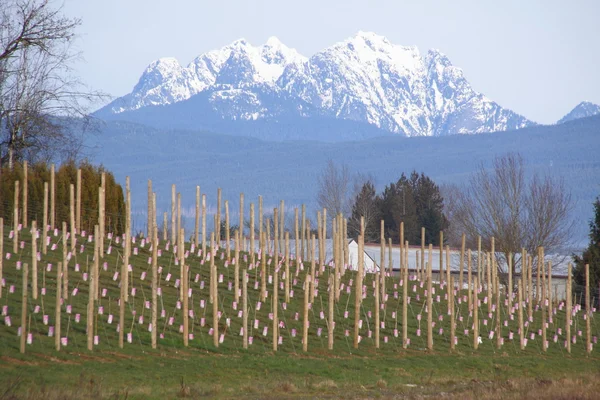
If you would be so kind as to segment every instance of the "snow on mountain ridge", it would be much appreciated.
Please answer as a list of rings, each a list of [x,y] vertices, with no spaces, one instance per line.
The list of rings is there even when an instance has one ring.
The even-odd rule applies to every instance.
[[[262,104],[254,91],[261,85],[272,87],[268,91],[277,96],[287,95],[283,103],[289,106],[297,99],[292,108],[310,116],[307,106],[325,116],[368,123],[389,131],[410,136],[433,136],[488,132],[494,130],[516,129],[534,124],[523,117],[503,108],[472,88],[460,68],[453,66],[447,56],[434,48],[422,56],[417,46],[396,46],[386,38],[371,32],[359,31],[356,35],[330,46],[308,58],[289,48],[275,37],[270,37],[265,44],[255,47],[242,38],[220,49],[202,54],[184,68],[174,58],[156,60],[145,71],[132,93],[106,107],[114,114],[151,105],[169,104],[185,100],[209,88],[215,95],[207,97],[214,111],[224,118],[237,119],[272,118],[282,112],[273,96],[269,96],[269,104]],[[224,89],[223,98],[215,93]]]
[[[274,84],[289,63],[302,63],[306,58],[300,55],[297,51],[286,46],[275,37],[270,37],[264,45],[257,47],[253,46],[243,38],[239,39],[220,49],[207,52],[197,57],[185,67],[182,67],[177,59],[170,57],[161,58],[149,64],[131,93],[115,101],[111,108],[111,112],[116,113],[138,109],[145,106],[169,104],[179,101],[183,101],[217,83],[226,83],[237,84],[253,82],[264,82]],[[227,67],[229,61],[232,70],[243,66],[252,72],[243,76],[235,76],[233,82],[227,82],[225,77],[218,81],[224,67]]]

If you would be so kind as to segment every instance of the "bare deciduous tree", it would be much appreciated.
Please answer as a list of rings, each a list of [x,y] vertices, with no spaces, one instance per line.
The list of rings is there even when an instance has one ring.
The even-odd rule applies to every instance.
[[[330,219],[341,213],[347,216],[349,211],[349,200],[351,181],[350,173],[347,165],[336,166],[334,162],[329,160],[327,165],[321,174],[318,178],[318,182],[317,203],[320,208],[326,208]]]
[[[76,28],[81,24],[80,20],[64,17],[61,13],[61,7],[53,7],[50,0],[7,0],[0,3],[0,161],[12,167],[14,162],[26,159],[31,162],[48,160],[54,158],[73,158],[80,151],[82,144],[81,130],[89,124],[88,109],[92,102],[106,97],[101,93],[87,90],[77,77],[73,76],[72,64],[81,56],[72,47]],[[83,124],[74,129],[72,123],[73,117]]]
[[[563,181],[557,178],[535,174],[528,180],[525,176],[525,169],[523,159],[519,154],[510,153],[494,159],[493,168],[488,171],[482,164],[472,177],[468,186],[459,191],[452,190],[454,200],[451,206],[451,224],[456,232],[464,232],[474,246],[473,242],[479,235],[485,240],[494,236],[496,251],[502,254],[506,262],[509,254],[513,254],[513,272],[520,268],[520,252],[523,247],[531,254],[536,256],[538,247],[543,246],[547,254],[555,252],[568,244],[573,224],[569,215],[573,205],[571,196]]]

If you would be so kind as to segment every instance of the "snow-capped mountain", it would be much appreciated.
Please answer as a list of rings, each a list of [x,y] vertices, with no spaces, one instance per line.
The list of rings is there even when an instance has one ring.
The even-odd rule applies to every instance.
[[[319,116],[367,123],[391,132],[412,136],[440,136],[452,134],[466,134],[517,129],[535,124],[525,118],[500,106],[472,88],[464,77],[461,69],[453,66],[447,57],[437,50],[430,50],[423,56],[417,48],[394,45],[387,38],[368,32],[360,32],[354,36],[325,49],[307,59],[275,38],[270,38],[263,46],[255,47],[241,39],[221,49],[202,54],[184,68],[173,58],[159,59],[148,66],[131,93],[116,100],[101,110],[102,114],[124,119],[133,111],[149,106],[161,106],[190,101],[193,96],[203,93],[195,102],[199,110],[216,114],[209,117],[231,120],[265,120],[276,119],[284,115],[307,117]]]
[[[567,114],[556,123],[559,124],[569,121],[581,118],[589,117],[600,113],[600,106],[590,102],[583,101],[575,107]]]

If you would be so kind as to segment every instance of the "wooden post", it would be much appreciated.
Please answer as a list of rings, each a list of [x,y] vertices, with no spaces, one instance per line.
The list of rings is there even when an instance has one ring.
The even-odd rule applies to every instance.
[[[56,202],[55,193],[55,165],[51,163],[50,184],[50,225],[53,230],[56,227],[55,222],[55,200]],[[60,340],[59,342],[59,347],[60,345]]]
[[[152,187],[152,180],[148,178],[147,189],[147,232],[146,236],[148,239],[148,241],[151,241],[153,237],[152,232],[153,223],[152,222],[153,218],[152,217],[152,196],[153,192]]]
[[[286,303],[290,303],[290,261],[289,263],[290,254],[289,232],[285,232],[285,260],[284,264],[285,268],[285,294],[284,298]]]
[[[4,221],[2,217],[0,217],[0,282],[2,281],[3,277],[3,271],[4,245]],[[0,298],[2,298],[2,284],[0,284]]]
[[[13,252],[15,255],[18,253],[19,223],[19,180],[15,181],[14,197],[13,220]]]
[[[312,278],[310,282],[310,304],[314,303],[315,290],[314,286],[316,268],[316,262],[315,257],[311,255],[311,259],[310,274]],[[311,234],[312,252],[313,255],[315,255],[314,254],[316,250],[316,238],[314,234]]]
[[[453,288],[449,292],[449,296],[448,300],[450,305],[449,307],[450,311],[450,348],[452,351],[455,350],[456,330],[455,312],[454,291],[454,278],[450,277],[449,283],[449,287]]]
[[[305,236],[306,234],[307,242],[306,251],[308,259],[311,259],[315,258],[315,249],[312,249],[308,240],[310,240],[311,234],[310,222],[308,219],[306,222],[306,229]]]
[[[76,236],[77,228],[76,230],[75,211],[75,189],[73,184],[70,184],[69,189],[69,198],[70,220],[70,249],[73,254],[75,253],[76,240]]]
[[[508,309],[511,314],[512,314],[513,295],[513,276],[512,272],[513,266],[513,256],[512,252],[509,252],[508,261],[508,286],[507,290],[508,302]]]
[[[244,244],[244,194],[240,193],[239,215],[239,221],[240,219],[239,226],[239,239],[240,243]]]
[[[176,235],[176,185],[172,183],[171,192],[171,242],[173,246],[173,251],[175,251]]]
[[[531,320],[533,316],[533,261],[531,256],[528,256],[528,265],[527,269],[528,275],[528,316],[529,320]]]
[[[221,188],[217,188],[217,202],[216,227],[213,229],[216,230],[216,239],[219,244],[221,241],[221,210],[222,192]]]
[[[274,264],[274,268],[277,268],[279,261],[279,255],[281,254],[280,250],[279,229],[279,210],[276,208],[274,208],[273,213],[274,233],[273,231],[274,243],[273,251],[274,261],[273,259]]]
[[[81,210],[82,202],[82,172],[80,168],[77,169],[76,181],[77,185],[76,190],[76,230],[79,234],[81,231],[81,226],[82,208]],[[46,223],[45,221],[44,227]]]
[[[374,303],[375,313],[375,348],[379,350],[380,344],[380,312],[379,314],[380,306],[380,271],[375,272],[375,288],[374,299],[375,305]]]
[[[299,223],[299,211],[297,207],[294,210],[294,236],[295,244],[295,258],[296,274],[297,276],[300,269],[299,262],[303,257],[300,252],[300,248]]]
[[[225,208],[225,235],[226,259],[228,262],[231,261],[231,257],[230,252],[231,251],[230,244],[230,228],[229,209],[229,205],[228,200],[225,200],[224,204]],[[220,236],[219,239],[220,241]]]
[[[319,259],[318,264],[320,268],[322,264],[323,266],[324,251],[322,235],[322,228],[321,223],[322,225],[321,212],[317,210],[317,234],[319,255]]]
[[[162,231],[163,241],[165,241],[165,243],[168,239],[168,212],[164,212],[163,215],[163,227]]]
[[[125,303],[127,299],[128,275],[128,269],[129,259],[128,248],[130,240],[129,235],[130,213],[129,193],[130,191],[130,179],[128,175],[126,178],[126,223],[124,239],[124,253],[123,262],[121,266],[119,310],[119,347],[123,349],[124,343],[124,329],[125,307]]]
[[[100,205],[99,212],[100,210],[99,221],[99,250],[100,258],[104,258],[104,240],[106,232],[105,231],[105,222],[106,218],[105,214],[106,200],[106,183],[105,172],[102,172],[101,177],[100,200]]]
[[[182,267],[181,286],[183,289],[182,297],[183,311],[183,341],[184,347],[187,347],[189,343],[189,297],[188,293],[189,289],[189,278],[188,267],[185,261],[185,251],[184,247],[185,241],[185,233],[184,228],[180,228],[179,235],[179,243],[180,263]]]
[[[303,351],[306,352],[308,351],[308,321],[309,301],[311,286],[311,275],[307,274],[305,279],[304,292],[304,296],[303,319],[303,337],[302,341],[303,347]]]
[[[55,339],[55,347],[58,352],[61,346],[61,320],[62,288],[62,284],[61,280],[62,276],[62,263],[58,262],[57,268],[56,291],[55,314],[55,333],[54,331]]]
[[[343,272],[345,275],[345,272],[348,266],[349,262],[349,244],[347,230],[347,220],[348,219],[344,218],[343,225],[343,238],[344,260],[344,268]]]
[[[158,304],[157,300],[158,276],[158,264],[157,260],[158,256],[158,235],[156,222],[154,219],[153,223],[152,238],[152,272],[152,311],[151,322],[152,326],[151,337],[151,344],[153,349],[157,349],[157,332],[158,328],[157,324]],[[154,193],[152,201],[153,215],[155,215],[156,205],[156,197]]]
[[[465,251],[466,237],[464,233],[463,233],[461,237],[461,250],[460,257],[459,278],[459,285],[458,287],[459,291],[463,289],[463,281],[464,259]]]
[[[27,229],[28,225],[28,170],[28,163],[25,159],[23,162],[23,197],[22,220],[22,226]]]
[[[440,282],[444,282],[445,279],[444,274],[444,265],[443,261],[444,245],[444,238],[443,231],[439,231],[439,272]]]
[[[585,264],[585,280],[586,284],[585,291],[585,304],[586,326],[586,350],[587,354],[591,354],[591,329],[590,322],[592,315],[591,311],[590,292],[589,264]]]
[[[250,203],[250,233],[249,231],[250,237],[250,246],[249,250],[250,254],[250,263],[252,264],[253,268],[255,268],[254,263],[255,265],[255,214],[254,203]]]
[[[495,288],[496,310],[496,319],[495,317],[496,323],[496,345],[497,349],[500,349],[502,344],[502,336],[501,313],[501,297],[499,287],[499,279],[496,275],[495,282],[496,280]]]
[[[248,282],[248,275],[246,269],[244,269],[242,278],[243,280],[242,306],[243,308],[243,348],[246,349],[248,348],[248,296],[247,292]]]
[[[321,227],[323,231],[322,237],[323,255],[323,259],[324,260],[320,261],[321,266],[325,265],[326,261],[327,263],[326,256],[326,250],[327,228],[327,209],[323,207],[322,216],[323,220],[322,221]]]
[[[474,277],[473,296],[473,346],[476,351],[478,349],[479,339],[479,328],[478,324],[479,320],[478,316],[479,310],[478,287],[479,289],[479,276]]]
[[[335,279],[334,274],[332,274],[331,269],[328,278],[328,321],[327,325],[328,331],[328,349],[333,351],[334,341],[334,313],[335,283]]]
[[[425,229],[423,226],[421,229],[421,254],[420,263],[421,271],[417,271],[418,278],[421,282],[424,278],[425,272]]]
[[[472,275],[472,256],[471,251],[469,248],[467,251],[467,283],[468,289],[467,287],[468,295],[468,310],[471,311],[472,309],[473,300],[472,291],[472,282],[473,284]]]
[[[87,344],[87,349],[91,352],[93,349],[94,323],[94,302],[96,297],[95,294],[95,285],[94,281],[97,279],[96,275],[96,269],[95,267],[98,261],[99,256],[98,247],[98,241],[97,237],[99,229],[97,224],[95,228],[94,232],[95,236],[94,245],[94,268],[89,272],[88,281],[88,300],[86,318]]]
[[[518,294],[518,307],[517,305],[518,313],[519,330],[520,344],[520,350],[524,350],[524,337],[523,314],[523,289],[525,282],[522,278],[520,282],[517,286]],[[568,315],[568,310],[567,313]]]
[[[303,260],[306,259],[306,255],[305,251],[308,251],[308,237],[306,234],[306,207],[303,203],[302,205],[301,212],[301,248],[300,252]],[[305,244],[306,241],[306,246]]]
[[[451,276],[450,269],[450,247],[446,245],[446,271],[447,293],[448,302],[449,300],[452,292],[454,288],[453,285],[450,285],[450,280]],[[448,303],[448,312],[450,312],[450,303]]]
[[[278,316],[278,297],[279,281],[278,279],[279,273],[277,270],[277,261],[274,265],[273,278],[273,286],[272,309],[273,316],[272,331],[272,348],[275,353],[278,349],[278,339],[279,335],[278,328],[279,323]],[[275,214],[274,221],[277,227],[277,218]],[[274,253],[277,254],[278,250],[276,246]],[[275,237],[277,240],[277,235],[275,232]]]
[[[177,213],[176,228],[176,232],[177,238],[179,237],[179,232],[182,226],[182,220],[181,199],[181,193],[177,193]],[[180,240],[178,239],[176,240],[175,244],[176,243]]]
[[[207,216],[206,199],[206,195],[203,194],[202,197],[202,257],[205,258],[206,256],[206,250],[207,244],[206,246],[207,239],[206,241],[207,235],[206,229],[207,223]]]
[[[22,267],[22,299],[21,322],[21,326],[20,349],[20,353],[25,353],[25,349],[27,333],[27,310],[28,302],[27,304],[28,296],[28,290],[27,292],[28,284],[28,264],[24,263]]]
[[[215,301],[215,282],[217,282],[214,275],[216,274],[215,267],[215,259],[214,261],[215,255],[215,232],[211,232],[211,237],[210,244],[211,242],[210,251],[210,255],[211,253],[210,260],[210,295],[209,299],[212,305]],[[215,220],[217,219],[215,215]]]
[[[282,247],[284,243],[285,222],[284,201],[285,200],[280,200],[279,214],[280,218],[279,229],[279,254],[283,254],[283,250]]]
[[[402,250],[405,242],[404,235],[404,221],[401,221],[400,224],[400,252],[400,268],[402,271],[403,266],[405,265],[404,260],[404,253]],[[402,279],[403,275],[400,271],[400,279]]]
[[[235,245],[234,252],[234,300],[236,303],[239,302],[240,292],[239,271],[240,265],[240,231],[235,229],[234,236],[234,247]]]
[[[552,309],[553,305],[552,288],[552,262],[548,262],[547,269],[547,279],[548,287],[547,291],[548,297],[548,301],[550,309]]]
[[[536,272],[536,279],[535,294],[536,302],[539,304],[541,300],[541,273],[543,266],[544,263],[543,258],[543,249],[540,247],[537,248],[538,252]]]
[[[496,263],[495,240],[495,237],[491,237],[491,248],[490,256],[491,258],[490,263],[491,281],[492,287],[492,291],[495,295],[497,289],[496,284],[497,282],[496,278],[497,274]]]
[[[93,271],[89,274],[94,277],[94,282],[92,290],[95,299],[99,300],[99,270],[99,265],[100,261],[99,257],[100,249],[100,243],[98,240],[94,240],[94,250]],[[99,226],[95,224],[94,231],[94,237],[96,238],[100,235],[99,230]],[[65,291],[67,290],[65,286]]]
[[[384,220],[380,220],[380,265],[378,278],[380,279],[380,283],[377,286],[381,292],[380,297],[382,297],[385,292],[385,287],[384,283],[385,277],[385,245]]]
[[[433,344],[432,317],[433,313],[432,306],[432,259],[433,247],[431,243],[429,245],[429,260],[427,264],[427,347],[429,351],[433,351]]]
[[[201,199],[200,186],[196,185],[196,193],[195,214],[195,222],[194,239],[194,243],[197,248],[199,245],[200,223],[200,203]]]
[[[68,285],[69,281],[68,272],[67,249],[67,224],[63,220],[62,227],[62,231],[63,235],[62,240],[62,247],[63,273],[63,297],[65,300],[68,299]]]
[[[565,297],[566,297],[565,324],[565,331],[567,347],[567,352],[571,354],[571,324],[572,302],[572,267],[570,263],[568,264],[567,281],[567,285]]]
[[[478,250],[477,259],[477,272],[478,282],[482,284],[483,283],[482,270],[482,247],[481,236],[478,236],[477,241]]]
[[[129,294],[128,290],[129,284],[129,260],[131,253],[131,196],[130,179],[128,175],[126,178],[126,216],[125,239],[124,255],[125,253],[124,263],[124,267],[122,279],[123,279],[122,283],[124,292],[124,300],[126,303],[129,299]],[[173,244],[173,248],[175,248],[175,238],[174,236]]]
[[[263,215],[263,201],[262,196],[258,196],[259,217],[259,241],[262,240],[263,234],[264,221],[263,220],[264,216]]]
[[[403,257],[404,265],[401,265],[401,270],[403,277],[403,295],[402,316],[403,348],[406,349],[408,345],[408,327],[407,323],[408,313],[407,307],[408,293],[408,284],[409,286],[408,277],[408,262],[407,257]],[[406,242],[406,248],[408,251],[408,242]],[[408,254],[406,251],[406,255]]]
[[[32,296],[35,301],[38,297],[38,280],[37,257],[37,222],[34,220],[31,227],[32,255]],[[2,278],[1,267],[0,268],[0,282]],[[2,250],[0,245],[0,254],[2,254]],[[0,234],[2,233],[0,227]]]
[[[355,305],[354,328],[354,348],[357,349],[359,342],[359,331],[360,309],[361,304],[362,300],[362,279],[364,259],[363,253],[363,238],[362,234],[358,236],[358,257],[357,264],[358,264],[355,287]],[[361,219],[361,231],[363,230],[362,227],[362,216]]]
[[[43,213],[42,234],[42,241],[41,246],[42,250],[42,254],[46,255],[47,251],[47,241],[48,219],[48,183],[44,181],[44,188],[43,209]]]
[[[388,276],[391,277],[393,276],[393,252],[392,241],[391,237],[389,238],[388,239]],[[401,255],[403,254],[403,241],[402,243],[401,241],[399,250]],[[384,289],[384,297],[386,292]],[[385,302],[385,296],[383,301]]]
[[[486,259],[486,279],[487,285],[488,313],[491,313],[492,305],[493,301],[492,300],[493,286],[491,274],[491,256],[489,252],[485,254],[487,255]]]
[[[211,274],[213,285],[212,284],[213,298],[212,304],[213,320],[213,345],[218,348],[219,346],[218,307],[218,287],[217,270],[216,265],[214,261],[215,256],[214,252],[215,244],[215,236],[214,231],[211,235],[211,253]],[[220,195],[220,188],[219,193]]]
[[[545,353],[547,351],[546,338],[547,340],[546,329],[547,314],[546,297],[547,293],[546,292],[546,287],[544,284],[541,289],[542,291],[541,309],[542,313],[541,321],[542,329],[542,349]],[[542,269],[543,269],[544,264],[542,264]],[[542,270],[542,274],[544,274],[544,271]]]
[[[266,296],[265,297],[266,290],[266,276],[267,272],[266,267],[266,261],[268,256],[267,251],[266,240],[266,236],[265,232],[262,232],[261,241],[260,239],[261,245],[261,291],[260,295],[261,301],[265,302]]]

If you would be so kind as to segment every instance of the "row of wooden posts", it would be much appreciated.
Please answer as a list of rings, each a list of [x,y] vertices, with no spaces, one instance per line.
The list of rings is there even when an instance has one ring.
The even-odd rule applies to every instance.
[[[527,299],[528,315],[531,320],[534,297],[542,309],[542,336],[544,351],[546,347],[545,333],[548,304],[552,305],[552,276],[551,265],[544,262],[544,250],[540,247],[538,254],[537,283],[534,290],[532,275],[533,271],[533,259],[523,251],[523,272],[517,286],[518,311],[522,349],[523,345],[523,299]],[[474,349],[478,346],[476,291],[483,282],[482,275],[487,278],[488,312],[492,307],[492,298],[496,299],[496,310],[500,309],[500,284],[495,263],[494,240],[491,238],[491,252],[486,254],[486,269],[482,265],[481,239],[478,243],[478,275],[472,278],[471,251],[465,248],[463,236],[458,287],[462,289],[464,258],[467,258],[469,310],[473,310],[474,324]],[[329,349],[333,348],[333,304],[339,300],[341,278],[346,272],[349,253],[346,237],[347,223],[341,216],[336,216],[332,222],[334,248],[329,281]],[[183,344],[188,346],[188,306],[186,293],[189,286],[189,266],[184,262],[185,234],[181,224],[181,195],[177,194],[173,185],[171,216],[171,239],[180,262],[180,299],[183,304]],[[302,237],[299,233],[298,209],[295,209],[296,270],[306,250],[311,263],[310,272],[305,275],[304,332],[306,338],[308,304],[314,302],[314,280],[316,276],[317,248],[315,235],[310,235],[310,223],[306,220],[304,206],[302,212]],[[99,189],[99,220],[94,233],[94,263],[89,282],[88,321],[88,348],[93,348],[93,319],[94,301],[98,300],[99,261],[104,255],[104,207],[105,201],[104,178]],[[121,274],[121,287],[119,319],[119,346],[123,348],[125,305],[128,300],[129,259],[131,255],[131,194],[129,177],[126,181],[126,209],[125,246]],[[157,268],[158,230],[156,218],[156,195],[148,181],[148,237],[152,243],[152,326],[156,328],[157,308]],[[279,208],[273,209],[275,266],[283,261],[285,270],[285,298],[289,302],[289,262],[289,233],[283,230],[284,201]],[[215,232],[211,232],[210,247],[210,297],[213,307],[214,344],[218,347],[218,302],[215,255],[220,242],[221,193],[218,189],[217,212],[215,219]],[[387,272],[385,269],[385,241],[382,224],[380,271],[376,272],[375,309],[375,344],[379,348],[379,304],[386,292],[386,276],[392,275],[391,242],[388,238],[389,260]],[[56,348],[60,350],[60,299],[68,297],[67,223],[63,221],[63,259],[57,271],[56,334]],[[354,346],[358,348],[360,307],[363,300],[364,254],[364,224],[361,220],[361,234],[358,238],[358,272],[356,277]],[[427,309],[432,310],[432,245],[429,245],[429,259],[425,261],[424,233],[416,269],[416,278],[427,283]],[[266,263],[267,245],[270,241],[270,224],[263,230],[262,198],[259,197],[259,243],[261,256],[261,299],[266,299]],[[407,346],[407,316],[406,303],[409,267],[408,262],[408,242],[404,241],[402,224],[400,233],[401,249],[401,278],[403,282],[403,347]],[[206,195],[201,195],[197,186],[196,195],[196,217],[193,243],[199,247],[200,198],[202,205],[202,254],[206,256]],[[452,315],[451,348],[454,347],[455,326],[453,300],[455,283],[450,273],[449,252],[446,247],[446,282],[449,311]],[[318,261],[321,268],[325,261],[325,238],[327,234],[327,210],[318,213]],[[80,190],[75,201],[74,188],[71,184],[70,197],[70,249],[74,251],[80,205],[75,211],[75,204],[79,203]],[[13,225],[13,253],[18,252],[19,212],[18,180],[15,184],[15,205]],[[244,325],[244,348],[247,348],[247,294],[248,272],[245,268],[242,272],[242,286]],[[46,253],[48,222],[53,227],[52,220],[48,221],[48,185],[44,184],[44,219],[42,233],[42,254]],[[37,238],[32,234],[32,297],[37,300]],[[250,264],[254,265],[256,252],[254,248],[254,206],[250,204]],[[231,260],[228,202],[225,202],[225,243],[227,260]],[[26,324],[28,265],[23,266],[23,307],[22,324]],[[239,252],[246,248],[240,230],[234,233],[235,259],[239,261]],[[277,307],[273,307],[273,349],[277,351],[278,324]],[[508,303],[511,310],[513,301],[512,266],[509,265]],[[589,267],[586,266],[586,313],[590,310],[589,287]],[[235,262],[235,300],[239,297],[239,262]],[[428,312],[428,348],[433,349],[431,312]],[[278,304],[278,272],[273,281],[273,304]],[[591,352],[590,339],[590,318],[586,318],[587,332],[587,350]],[[240,197],[240,228],[243,226],[243,193]],[[23,201],[23,219],[26,214],[26,184],[24,184]],[[440,274],[443,281],[443,250],[440,246]],[[151,333],[153,349],[157,346],[156,329]],[[571,268],[569,267],[567,293],[571,293]],[[567,312],[566,333],[570,334],[570,313]],[[167,240],[167,225],[164,221],[163,240]],[[571,298],[567,294],[567,310],[572,309]],[[3,232],[0,230],[0,251],[3,249]],[[37,223],[32,221],[32,231],[37,232]],[[497,330],[501,330],[499,318],[496,318]],[[2,261],[0,257],[0,279],[2,276]],[[302,340],[305,350],[309,340]],[[25,334],[21,336],[23,352]],[[501,335],[497,334],[499,347]],[[439,241],[443,244],[443,232]],[[54,198],[52,189],[49,197]],[[4,228],[0,219],[0,229]]]

